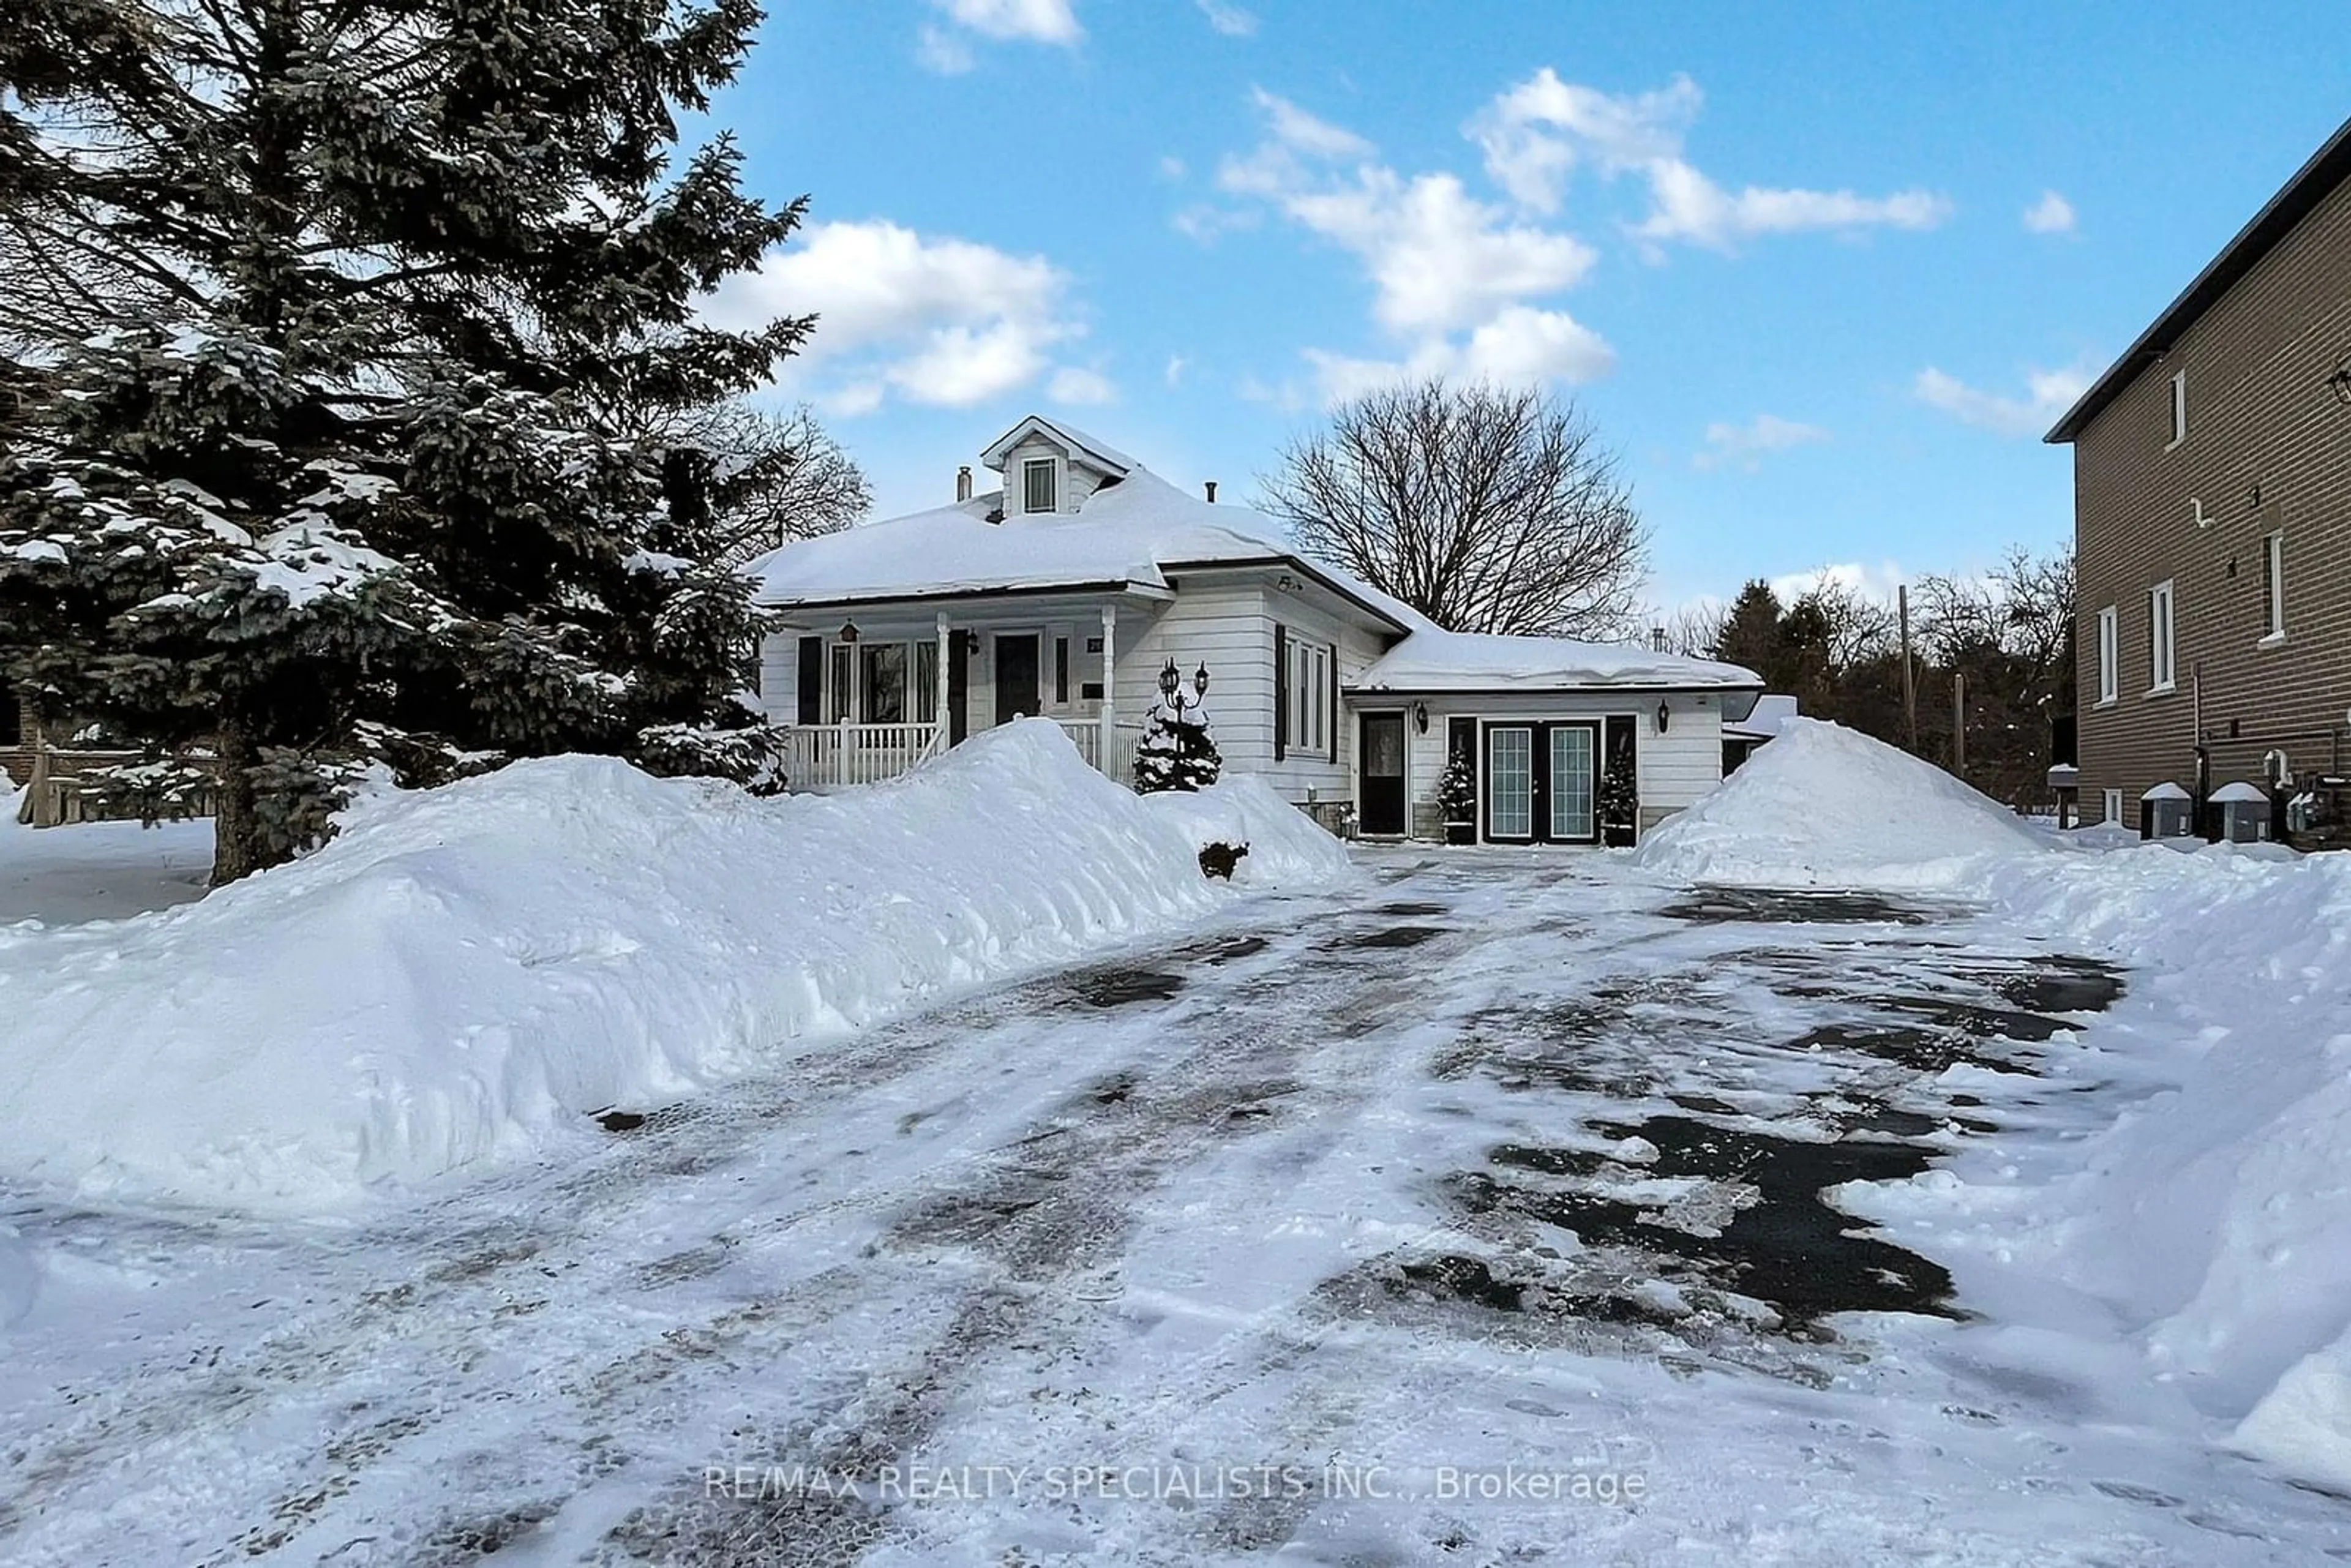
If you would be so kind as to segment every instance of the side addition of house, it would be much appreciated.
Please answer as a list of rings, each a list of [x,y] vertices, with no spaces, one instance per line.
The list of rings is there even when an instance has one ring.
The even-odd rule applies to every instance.
[[[963,468],[951,505],[788,545],[754,566],[762,600],[782,624],[763,647],[761,700],[790,736],[785,772],[792,789],[836,789],[895,776],[978,730],[1023,717],[1052,720],[1099,769],[1131,783],[1134,747],[1169,667],[1205,704],[1228,770],[1253,773],[1331,827],[1395,838],[1443,834],[1437,782],[1453,751],[1472,759],[1478,836],[1504,843],[1609,840],[1608,809],[1622,808],[1625,837],[1677,810],[1719,779],[1723,717],[1744,717],[1761,684],[1736,666],[1548,638],[1494,638],[1445,632],[1374,588],[1298,553],[1271,518],[1175,487],[1119,450],[1062,422],[1031,415],[980,455],[1002,485],[981,493]]]

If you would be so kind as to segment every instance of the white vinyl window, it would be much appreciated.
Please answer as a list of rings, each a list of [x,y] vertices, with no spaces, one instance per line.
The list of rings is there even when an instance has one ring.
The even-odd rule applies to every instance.
[[[1334,654],[1332,647],[1291,638],[1289,643],[1287,681],[1289,687],[1290,732],[1295,747],[1303,753],[1328,753],[1335,715],[1332,712],[1331,674]]]
[[[2098,703],[2110,704],[2119,700],[2119,640],[2118,610],[2114,606],[2107,606],[2097,612]]]
[[[2123,820],[2123,791],[2119,789],[2107,789],[2103,791],[2103,820],[2109,824],[2120,824]]]
[[[2168,580],[2156,585],[2149,592],[2149,618],[2150,696],[2175,690],[2176,655],[2174,612],[2174,582]]]
[[[1057,465],[1051,458],[1026,460],[1022,465],[1023,510],[1028,513],[1050,513],[1058,508]]]
[[[2264,643],[2282,642],[2285,636],[2283,532],[2272,532],[2263,540],[2263,580],[2265,612]]]
[[[2166,451],[2175,448],[2184,442],[2188,426],[2186,372],[2182,371],[2174,374],[2170,385],[2170,435]]]

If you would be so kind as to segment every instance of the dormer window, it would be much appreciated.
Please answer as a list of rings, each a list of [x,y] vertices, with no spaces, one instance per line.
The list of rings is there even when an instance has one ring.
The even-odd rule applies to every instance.
[[[1029,459],[1022,464],[1023,510],[1028,513],[1050,513],[1058,510],[1058,465],[1053,459]]]

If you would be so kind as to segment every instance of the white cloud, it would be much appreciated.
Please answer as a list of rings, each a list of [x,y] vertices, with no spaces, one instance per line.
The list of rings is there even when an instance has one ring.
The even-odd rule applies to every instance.
[[[2048,190],[2021,214],[2023,226],[2030,232],[2037,234],[2061,234],[2073,232],[2076,225],[2076,211],[2064,197],[2054,190]]]
[[[805,230],[799,242],[768,257],[758,272],[732,278],[705,303],[705,315],[720,326],[757,325],[781,315],[814,312],[820,318],[806,349],[784,365],[786,379],[836,413],[870,413],[890,396],[925,405],[967,406],[1032,383],[1051,371],[1054,348],[1084,333],[1069,298],[1069,276],[1041,256],[1021,256],[953,236],[928,237],[885,220],[818,224]]]
[[[1159,158],[1157,168],[1161,177],[1171,182],[1181,182],[1187,176],[1188,169],[1184,160],[1171,153]]]
[[[997,41],[1031,42],[1067,47],[1079,44],[1085,36],[1068,0],[930,0],[931,6],[942,16],[945,25],[925,22],[918,33],[917,58],[925,67],[941,74],[960,74],[972,70],[977,61],[971,40],[976,37]]]
[[[1768,579],[1769,584],[1783,604],[1791,604],[1823,584],[1846,589],[1869,601],[1889,604],[1896,600],[1898,588],[1907,580],[1903,570],[1895,562],[1888,560],[1876,563],[1849,562],[1826,564],[1806,571],[1781,574]]]
[[[1519,384],[1553,381],[1582,382],[1605,374],[1614,368],[1614,352],[1601,337],[1563,312],[1515,305],[1505,308],[1458,342],[1444,336],[1423,339],[1406,356],[1389,360],[1352,357],[1312,349],[1304,351],[1324,402],[1339,403],[1398,382],[1437,377]]]
[[[1106,376],[1092,369],[1075,366],[1064,366],[1055,371],[1049,383],[1047,395],[1055,402],[1070,405],[1100,405],[1116,402],[1117,389]]]
[[[1830,433],[1824,428],[1761,413],[1744,425],[1719,421],[1707,425],[1704,448],[1692,458],[1693,465],[1704,471],[1731,465],[1750,472],[1759,468],[1761,456],[1792,447],[1830,440]]]
[[[1179,385],[1191,362],[1187,357],[1180,354],[1170,355],[1165,369],[1164,377],[1165,384],[1172,388]]]
[[[1326,395],[1343,398],[1401,376],[1443,373],[1517,382],[1590,379],[1611,368],[1614,355],[1598,335],[1562,311],[1534,305],[1582,283],[1597,259],[1592,248],[1570,234],[1512,220],[1506,209],[1477,199],[1453,173],[1405,174],[1378,162],[1375,148],[1363,138],[1259,89],[1254,99],[1266,121],[1267,138],[1249,153],[1225,160],[1217,182],[1227,194],[1259,202],[1354,256],[1374,287],[1373,320],[1403,347],[1398,359],[1365,359],[1313,350],[1307,356]],[[1200,239],[1214,235],[1217,209],[1194,210],[1177,215],[1176,224]]]
[[[1634,232],[1649,241],[1683,240],[1725,250],[1741,238],[1812,230],[1852,231],[1876,225],[1914,230],[1935,228],[1948,219],[1954,209],[1947,198],[1918,189],[1882,197],[1864,197],[1848,191],[1828,192],[1749,186],[1735,193],[1726,191],[1693,167],[1678,160],[1662,160],[1649,168],[1656,210]]]
[[[1967,423],[2007,435],[2039,435],[2088,388],[2096,374],[2095,363],[2084,361],[2058,370],[2031,370],[2026,376],[2026,395],[2019,399],[1975,389],[1933,366],[1921,371],[1914,382],[1913,393],[1920,401]]]
[[[1606,177],[1635,172],[1648,180],[1653,211],[1633,231],[1650,242],[1681,241],[1726,249],[1743,238],[1810,230],[1853,231],[1872,227],[1931,228],[1947,220],[1953,208],[1947,198],[1918,188],[1886,195],[1750,185],[1732,193],[1687,161],[1684,141],[1703,103],[1703,94],[1686,75],[1652,92],[1621,96],[1562,80],[1548,67],[1494,99],[1466,128],[1483,151],[1488,172],[1522,208],[1545,214],[1558,210],[1568,178],[1587,162]]]
[[[1196,0],[1199,7],[1216,31],[1229,37],[1249,37],[1257,31],[1259,19],[1256,15],[1227,0]]]
[[[1703,103],[1703,95],[1687,76],[1678,76],[1665,89],[1632,97],[1614,97],[1589,87],[1564,82],[1547,66],[1527,80],[1505,91],[1469,122],[1468,132],[1483,148],[1488,172],[1521,205],[1546,213],[1557,210],[1566,178],[1584,155],[1611,173],[1679,155],[1683,134]]]

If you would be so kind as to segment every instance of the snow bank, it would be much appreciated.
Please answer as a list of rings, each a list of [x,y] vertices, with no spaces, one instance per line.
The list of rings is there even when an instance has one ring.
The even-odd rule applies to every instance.
[[[2009,810],[1940,769],[1873,738],[1824,721],[1792,717],[1772,740],[1708,794],[1646,836],[1634,855],[1637,862],[1683,881],[1792,886],[1816,885],[1927,888],[1962,883],[1980,871],[1983,858],[2044,853],[2052,841]]]
[[[2275,857],[2222,844],[2184,852],[2145,843],[2103,854],[2063,855],[2038,868],[2011,864],[1987,877],[1982,892],[1997,909],[2075,950],[2105,951],[2131,964],[2133,994],[2087,1035],[2093,1044],[2110,1039],[2162,1085],[2080,1148],[2080,1157],[2000,1227],[2024,1226],[2024,1256],[2072,1288],[2111,1303],[2144,1348],[2151,1373],[2180,1387],[2198,1410],[2235,1427],[2232,1445],[2317,1484],[2351,1491],[2351,856]]]
[[[1958,1268],[1963,1286],[1998,1291],[2059,1334],[2092,1333],[2102,1355],[2117,1330],[2137,1351],[2148,1383],[2177,1391],[2220,1440],[2308,1482],[2351,1493],[2351,855],[2297,856],[2276,846],[2147,844],[2106,830],[2046,834],[1937,769],[1869,738],[1817,720],[1796,720],[1708,797],[1649,836],[1635,860],[1679,880],[1923,889],[1960,896],[2066,952],[2109,956],[2129,967],[2129,992],[2116,1009],[2089,1022],[2081,1038],[2133,1087],[2120,1113],[2054,1145],[2040,1164],[1959,1161],[1854,1200],[1903,1239]]]
[[[987,732],[904,780],[839,795],[761,801],[711,781],[654,779],[611,760],[569,758],[527,763],[444,789],[370,801],[321,852],[163,914],[63,930],[0,928],[0,1170],[52,1188],[287,1211],[345,1207],[379,1183],[411,1183],[591,1135],[586,1113],[609,1106],[653,1107],[914,1006],[926,998],[1193,921],[1232,893],[1201,875],[1196,825],[1212,812],[1249,829],[1258,882],[1343,875],[1344,852],[1254,783],[1227,786],[1188,807],[1144,801],[1086,767],[1056,726],[1038,720]]]
[[[1142,798],[1146,808],[1165,821],[1179,826],[1197,847],[1214,843],[1248,845],[1249,852],[1235,870],[1235,880],[1262,884],[1324,881],[1345,873],[1350,863],[1343,845],[1258,778],[1230,777],[1202,792],[1163,791]]]

